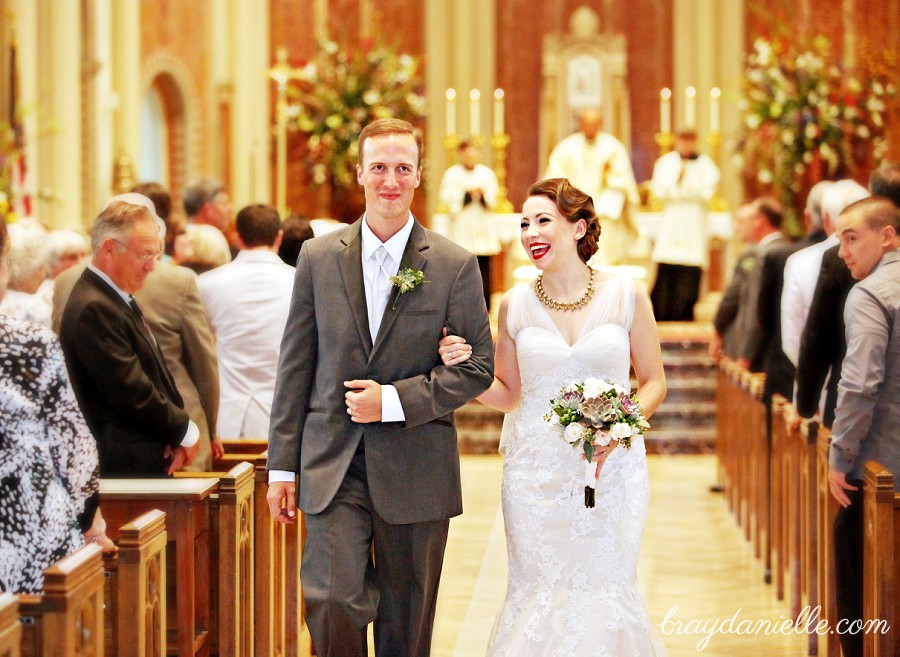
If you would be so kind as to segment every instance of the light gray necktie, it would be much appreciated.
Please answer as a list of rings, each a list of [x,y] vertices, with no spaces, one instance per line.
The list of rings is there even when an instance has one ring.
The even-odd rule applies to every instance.
[[[390,291],[392,286],[389,279],[393,274],[388,271],[389,267],[387,261],[389,253],[383,245],[377,248],[374,254],[377,264],[377,270],[375,273],[373,284],[373,308],[370,317],[370,330],[373,340],[377,335],[384,312],[389,299]]]

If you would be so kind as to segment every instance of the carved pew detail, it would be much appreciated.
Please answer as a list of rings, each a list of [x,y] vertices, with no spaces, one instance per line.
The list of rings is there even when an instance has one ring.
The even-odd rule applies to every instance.
[[[119,529],[119,553],[106,559],[106,573],[109,583],[106,596],[107,608],[107,643],[106,656],[111,657],[163,657],[166,653],[166,555],[167,533],[165,528],[166,514],[159,510],[151,510]]]
[[[180,479],[100,479],[101,504],[109,527],[116,528],[138,515],[157,508],[166,513],[168,543],[174,543],[174,571],[175,609],[168,609],[167,650],[183,657],[210,654],[210,583],[209,579],[210,547],[210,496],[216,491],[217,480],[198,478]],[[119,539],[119,532],[115,529],[109,533],[115,539]]]
[[[875,460],[864,463],[863,504],[864,521],[863,578],[863,618],[868,621],[880,621],[890,626],[890,631],[867,631],[864,635],[864,654],[868,657],[891,657],[895,655],[898,647],[894,637],[900,616],[898,608],[898,583],[900,576],[900,495],[894,492],[894,476]]]
[[[41,596],[27,595],[19,596],[19,612],[23,622],[22,654],[26,657],[73,657],[102,655],[104,650],[103,617],[103,594],[104,576],[101,547],[91,544],[80,548],[44,571],[44,592]]]

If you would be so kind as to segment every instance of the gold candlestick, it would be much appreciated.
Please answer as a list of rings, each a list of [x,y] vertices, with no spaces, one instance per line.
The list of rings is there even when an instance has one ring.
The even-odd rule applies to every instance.
[[[655,141],[660,149],[660,155],[663,155],[671,151],[675,140],[675,135],[671,132],[659,132],[655,134]]]
[[[506,150],[510,141],[509,134],[496,134],[491,137],[491,144],[493,152],[493,156],[494,170],[498,180],[498,188],[495,211],[499,213],[513,213],[513,207],[507,196],[506,178],[507,174],[505,166],[506,154]]]
[[[286,199],[287,137],[288,104],[287,99],[287,84],[289,80],[296,79],[300,69],[289,66],[287,49],[282,47],[277,50],[276,57],[277,62],[269,71],[269,76],[276,84],[276,124],[275,128],[276,144],[276,207],[281,217],[286,217],[287,213]]]

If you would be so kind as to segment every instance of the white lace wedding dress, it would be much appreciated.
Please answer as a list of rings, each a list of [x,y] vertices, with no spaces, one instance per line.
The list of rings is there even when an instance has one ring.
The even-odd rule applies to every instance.
[[[522,400],[507,442],[502,485],[502,504],[506,530],[509,569],[507,594],[496,621],[488,655],[495,657],[642,657],[666,654],[651,624],[637,584],[636,567],[648,507],[649,487],[644,439],[634,439],[631,449],[616,448],[605,461],[597,487],[595,508],[584,508],[583,460],[543,418],[549,409],[549,402],[563,386],[590,377],[605,378],[622,385],[629,386],[630,354],[629,332],[634,310],[635,288],[631,278],[615,278],[599,285],[590,304],[590,316],[575,344],[567,344],[530,286],[517,287],[511,295],[507,313],[509,331],[516,343],[522,383]]]

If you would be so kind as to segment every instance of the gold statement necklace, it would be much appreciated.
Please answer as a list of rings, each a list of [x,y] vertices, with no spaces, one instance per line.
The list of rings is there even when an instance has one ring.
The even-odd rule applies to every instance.
[[[572,302],[560,302],[555,300],[548,295],[543,288],[542,283],[542,273],[538,275],[533,284],[535,292],[539,300],[545,305],[553,309],[566,311],[575,310],[583,306],[589,302],[592,297],[594,290],[593,279],[594,281],[594,269],[589,267],[589,279],[587,288],[581,298]]]

